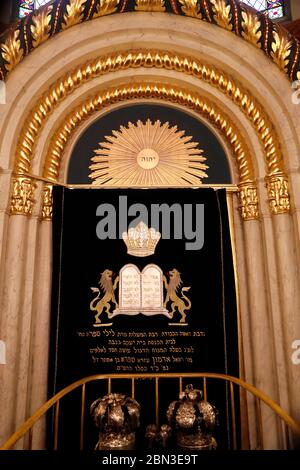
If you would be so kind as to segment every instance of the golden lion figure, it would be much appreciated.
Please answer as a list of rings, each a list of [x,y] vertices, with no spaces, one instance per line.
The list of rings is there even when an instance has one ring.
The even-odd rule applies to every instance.
[[[91,287],[92,292],[98,292],[97,296],[90,302],[90,311],[97,311],[97,314],[95,316],[95,324],[101,324],[100,317],[105,308],[108,315],[111,313],[110,310],[111,307],[110,302],[114,303],[117,308],[118,306],[114,292],[116,288],[119,281],[119,275],[115,280],[113,284],[112,279],[113,273],[110,269],[105,269],[101,274],[100,280],[99,282],[100,288]],[[101,289],[105,293],[101,299]]]
[[[172,318],[175,312],[176,308],[181,315],[180,323],[184,323],[186,318],[186,311],[191,308],[191,300],[183,293],[188,291],[191,287],[184,287],[180,288],[182,284],[180,273],[175,269],[168,272],[169,278],[169,283],[164,275],[163,278],[164,286],[167,292],[167,294],[164,303],[164,308],[166,308],[168,302],[171,302],[171,312]],[[181,299],[177,294],[180,290]]]

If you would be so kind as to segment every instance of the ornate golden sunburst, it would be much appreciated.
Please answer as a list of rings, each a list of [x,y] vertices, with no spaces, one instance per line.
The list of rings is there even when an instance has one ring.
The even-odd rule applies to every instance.
[[[134,186],[165,186],[172,185],[176,186],[199,185],[202,179],[208,176],[204,171],[209,167],[203,162],[207,159],[202,155],[203,150],[199,149],[197,142],[193,142],[191,136],[185,136],[185,130],[178,131],[177,126],[170,127],[169,122],[162,123],[158,120],[153,123],[149,119],[144,123],[140,120],[135,124],[129,122],[127,127],[121,126],[119,131],[113,130],[111,136],[106,136],[106,142],[99,143],[99,147],[95,152],[95,156],[91,158],[92,163],[89,168],[93,171],[89,176],[93,181],[93,185]]]

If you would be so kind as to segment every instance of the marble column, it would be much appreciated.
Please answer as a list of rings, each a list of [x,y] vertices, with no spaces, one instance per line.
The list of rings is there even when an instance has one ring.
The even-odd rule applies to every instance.
[[[30,379],[28,403],[28,416],[30,416],[41,406],[47,401],[49,345],[50,331],[51,282],[52,268],[51,264],[52,254],[52,224],[51,220],[40,220],[39,231],[37,246],[37,256],[34,285],[32,323],[30,357],[31,355],[30,368]],[[45,445],[45,419],[41,418],[35,425],[33,429],[31,445],[32,449],[43,449]]]
[[[23,328],[28,328],[30,321],[27,316],[24,318],[21,313],[23,309],[23,295],[25,279],[25,271],[28,225],[28,217],[24,215],[14,215],[10,217],[7,237],[4,276],[1,304],[0,333],[0,338],[6,342],[6,365],[0,367],[1,374],[0,391],[2,404],[3,404],[0,415],[0,442],[4,442],[16,429],[16,425],[17,395],[16,390],[20,379],[26,371],[21,370],[20,365],[20,358],[23,353],[23,345],[21,341]]]
[[[37,235],[38,237],[39,220],[37,216],[28,216],[28,225],[26,247],[26,258],[23,269],[24,273],[22,292],[22,302],[20,308],[21,329],[19,339],[22,346],[22,349],[18,359],[19,369],[18,379],[14,393],[16,394],[15,409],[15,427],[16,429],[23,424],[26,419],[30,416],[27,412],[27,404],[29,392],[30,377],[29,373],[31,360],[31,351],[32,347],[31,340],[32,330],[35,325],[35,320],[33,316],[34,300],[34,293],[37,287],[36,272],[36,259],[38,254],[43,254],[38,250]],[[18,444],[18,448],[24,445],[21,439]]]
[[[244,225],[246,222],[242,220],[238,206],[239,202],[236,195],[232,195],[233,207],[233,219],[235,240],[237,276],[239,293],[239,304],[240,328],[242,348],[239,346],[242,357],[239,358],[243,363],[240,368],[240,377],[248,383],[253,384],[253,366],[252,355],[251,332],[250,318],[249,301],[247,285],[247,278],[248,278],[245,260],[245,256]],[[248,435],[244,439],[249,441],[250,448],[255,447],[257,442],[256,416],[255,401],[250,394],[246,394],[246,403],[248,427]]]
[[[250,220],[245,222],[244,227],[245,255],[245,261],[247,268],[247,284],[250,316],[249,321],[250,325],[250,336],[249,341],[251,345],[253,384],[259,389],[268,395],[277,402],[278,400],[278,387],[274,353],[272,321],[269,314],[268,295],[261,229],[260,220]],[[276,449],[281,447],[281,431],[278,427],[278,423],[275,415],[270,409],[262,405],[263,445],[265,449]]]
[[[4,171],[4,170],[0,168],[0,306],[3,292],[4,281],[5,273],[5,268],[6,248],[9,218],[8,209],[7,211],[10,192],[11,178],[11,172],[8,170]],[[0,340],[2,339],[0,335]]]
[[[297,254],[295,234],[292,217],[288,214],[280,214],[273,217],[273,223],[274,237],[276,241],[276,255],[279,277],[279,285],[278,285],[281,307],[281,322],[283,334],[285,357],[290,403],[291,415],[296,421],[300,422],[300,403],[299,399],[300,381],[299,365],[293,364],[292,357],[293,350],[291,345],[296,339],[300,339],[300,295],[299,266],[297,262]]]
[[[263,238],[264,242],[263,245],[266,268],[266,281],[268,286],[269,298],[269,306],[273,327],[273,335],[272,340],[274,345],[275,357],[274,367],[276,367],[278,380],[278,402],[285,412],[291,414],[289,391],[289,386],[286,363],[285,341],[283,331],[283,322],[280,296],[278,267],[276,249],[276,240],[274,235],[273,226],[274,220],[269,212],[263,216],[262,221]]]

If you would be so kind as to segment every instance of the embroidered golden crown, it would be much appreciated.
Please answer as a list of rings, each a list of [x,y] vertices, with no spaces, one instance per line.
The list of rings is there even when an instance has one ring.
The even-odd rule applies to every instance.
[[[143,257],[148,256],[154,254],[155,249],[157,244],[161,237],[161,234],[152,227],[149,229],[145,223],[141,221],[137,226],[128,230],[128,232],[123,232],[122,237],[127,247],[127,253],[134,256]]]

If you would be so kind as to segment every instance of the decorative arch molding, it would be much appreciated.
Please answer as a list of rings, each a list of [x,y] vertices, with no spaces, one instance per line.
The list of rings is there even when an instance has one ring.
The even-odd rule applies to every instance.
[[[131,84],[123,84],[106,88],[99,92],[85,99],[68,114],[60,123],[53,135],[49,146],[47,150],[43,172],[43,178],[56,182],[60,173],[60,167],[66,146],[74,131],[79,127],[82,122],[90,117],[99,110],[119,102],[146,99],[155,99],[177,104],[192,110],[197,114],[205,118],[217,128],[222,134],[230,146],[234,157],[239,177],[239,183],[250,183],[255,181],[255,173],[251,155],[248,146],[233,122],[229,116],[225,113],[211,100],[204,98],[200,94],[179,86],[171,86],[165,83],[152,83],[140,81],[139,83]]]
[[[57,181],[59,175],[60,167],[65,148],[71,136],[83,121],[101,109],[121,101],[130,101],[143,98],[149,99],[153,98],[178,104],[189,108],[212,123],[222,134],[231,147],[239,177],[239,206],[243,220],[255,219],[259,218],[257,189],[255,181],[255,174],[251,155],[248,147],[242,136],[229,117],[211,101],[204,98],[198,94],[179,87],[174,87],[161,83],[151,84],[142,82],[138,84],[112,87],[86,99],[66,116],[53,135],[46,156],[43,173],[43,177],[48,180]],[[44,197],[42,209],[42,218],[51,218],[51,185],[46,185],[44,189]]]
[[[290,203],[288,185],[288,178],[286,174],[281,149],[276,131],[269,117],[255,97],[242,85],[225,72],[192,58],[164,51],[142,50],[122,52],[97,58],[77,67],[55,81],[36,103],[28,116],[22,129],[17,147],[14,171],[18,174],[30,174],[35,144],[46,120],[52,111],[70,94],[76,89],[92,79],[111,72],[133,68],[161,68],[187,74],[204,81],[231,99],[234,104],[240,108],[254,128],[256,132],[264,150],[266,173],[266,182],[268,190],[270,207],[273,214],[286,212],[290,211]],[[20,212],[16,207],[16,195],[19,191],[19,185],[14,185],[15,190],[12,199],[12,213]],[[240,182],[254,182],[247,174],[247,167],[244,165]]]
[[[120,13],[136,11],[171,13],[190,17],[211,23],[233,33],[260,49],[287,75],[291,81],[300,79],[300,43],[284,29],[264,15],[258,12],[237,0],[135,0],[131,3],[127,0],[69,0],[65,2],[55,0],[19,21],[0,37],[0,79],[4,79],[30,52],[47,40],[59,33],[77,24],[115,13]]]

